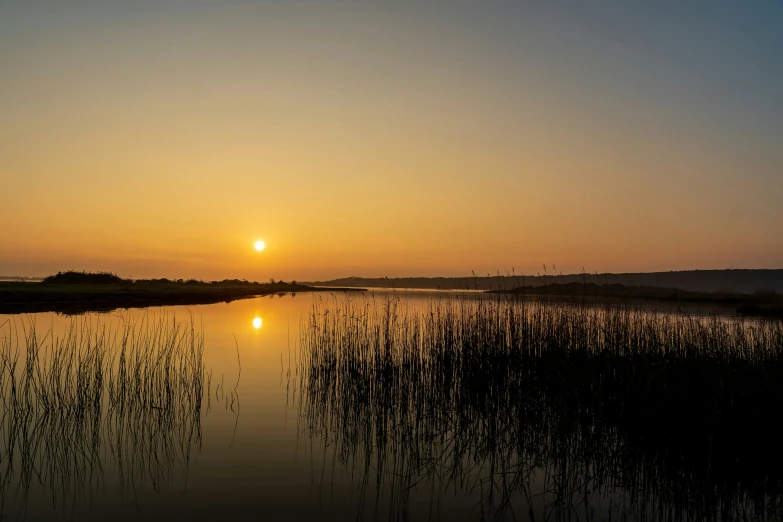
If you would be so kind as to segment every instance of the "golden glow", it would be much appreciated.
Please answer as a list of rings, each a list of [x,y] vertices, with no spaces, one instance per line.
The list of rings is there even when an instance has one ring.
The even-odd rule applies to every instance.
[[[253,320],[253,326],[255,329],[259,329],[262,327],[263,323],[262,319],[259,317],[255,317]]]
[[[44,276],[68,269],[112,271],[123,277],[311,281],[350,276],[461,276],[511,271],[535,275],[544,262],[565,273],[743,267],[783,267],[783,242],[772,240],[783,217],[779,115],[756,106],[777,93],[776,55],[743,57],[743,52],[762,47],[742,42],[731,56],[704,57],[721,46],[705,47],[667,63],[669,42],[645,41],[650,49],[621,46],[590,26],[553,19],[549,8],[501,20],[504,31],[479,32],[505,10],[490,9],[462,24],[463,9],[407,9],[367,2],[348,9],[321,2],[240,2],[228,9],[158,10],[153,2],[134,2],[133,16],[118,16],[110,2],[96,2],[80,17],[64,7],[41,16],[36,2],[0,2],[0,39],[3,80],[0,84],[0,275]],[[730,59],[744,72],[757,74],[743,82],[717,81],[732,70]],[[581,46],[554,46],[550,36],[562,29]],[[366,27],[383,29],[367,38]],[[646,57],[652,62],[620,61]]]

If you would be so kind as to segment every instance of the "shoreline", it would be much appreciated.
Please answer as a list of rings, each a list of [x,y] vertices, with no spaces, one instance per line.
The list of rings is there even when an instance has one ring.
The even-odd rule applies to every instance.
[[[2,282],[0,286],[0,314],[9,315],[45,312],[72,314],[91,312],[106,312],[118,309],[160,306],[179,306],[211,304],[278,294],[314,292],[346,292],[363,291],[363,289],[336,287],[316,287],[283,283],[212,284],[208,283],[191,284],[185,283],[136,283],[103,285],[81,284],[52,284],[21,282]]]
[[[697,292],[672,288],[613,284],[609,285],[598,285],[591,283],[573,283],[561,284],[555,283],[544,286],[489,291],[490,294],[507,295],[529,298],[540,298],[572,301],[601,302],[615,303],[620,302],[639,302],[658,303],[672,306],[681,305],[685,306],[702,305],[717,308],[733,308],[736,314],[740,316],[768,318],[783,318],[783,297],[774,293],[766,294],[743,294],[728,292]]]

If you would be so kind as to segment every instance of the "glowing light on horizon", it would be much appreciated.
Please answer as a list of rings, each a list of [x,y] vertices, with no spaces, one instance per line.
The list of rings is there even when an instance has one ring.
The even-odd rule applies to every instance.
[[[255,242],[254,247],[257,251],[263,251],[265,248],[265,244],[264,242],[259,240]]]
[[[259,329],[262,327],[263,323],[262,319],[259,317],[255,317],[253,320],[253,326],[255,329]]]

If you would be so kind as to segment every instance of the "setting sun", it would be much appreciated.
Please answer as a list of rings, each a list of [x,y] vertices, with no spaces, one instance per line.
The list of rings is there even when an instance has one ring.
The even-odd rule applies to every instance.
[[[259,317],[255,317],[253,320],[253,327],[256,329],[260,329],[263,323],[262,319]]]
[[[265,244],[264,242],[259,240],[255,242],[254,247],[257,251],[261,251],[265,249]]]

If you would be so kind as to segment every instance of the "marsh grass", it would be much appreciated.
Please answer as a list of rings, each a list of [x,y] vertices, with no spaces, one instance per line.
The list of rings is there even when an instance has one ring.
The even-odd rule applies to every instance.
[[[297,384],[300,427],[311,441],[320,439],[334,466],[342,466],[360,478],[359,519],[387,512],[390,519],[407,519],[411,494],[424,487],[434,514],[446,493],[477,496],[476,513],[480,518],[580,519],[609,518],[648,520],[762,519],[782,513],[783,451],[779,442],[778,416],[783,399],[783,323],[711,316],[687,316],[623,307],[595,307],[532,302],[506,298],[437,299],[420,308],[392,300],[319,301],[302,327]]]
[[[158,490],[178,467],[186,471],[193,452],[201,446],[202,397],[209,396],[209,376],[205,370],[203,336],[193,320],[181,321],[171,315],[146,313],[133,317],[121,317],[118,326],[111,327],[98,316],[71,317],[62,335],[55,336],[51,328],[43,332],[32,316],[23,319],[9,320],[0,326],[0,395],[2,399],[0,425],[0,514],[19,514],[27,507],[27,496],[32,487],[43,486],[51,495],[53,504],[67,507],[103,480],[105,466],[116,467],[121,482],[133,492],[145,482]]]

